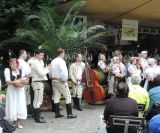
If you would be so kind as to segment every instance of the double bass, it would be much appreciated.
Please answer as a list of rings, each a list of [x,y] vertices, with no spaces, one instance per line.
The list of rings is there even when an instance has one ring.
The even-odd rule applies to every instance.
[[[99,75],[97,71],[90,68],[90,67],[87,61],[87,50],[86,48],[85,57],[85,70],[82,74],[82,80],[83,84],[85,87],[84,91],[83,92],[84,101],[90,104],[104,104],[105,100],[105,91],[103,87],[104,86],[99,85]]]

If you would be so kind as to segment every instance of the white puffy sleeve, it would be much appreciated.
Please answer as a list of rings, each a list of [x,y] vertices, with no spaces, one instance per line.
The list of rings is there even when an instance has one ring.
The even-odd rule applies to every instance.
[[[26,71],[23,69],[21,69],[22,73],[22,77],[23,79],[26,75]]]
[[[11,81],[10,76],[10,69],[9,68],[5,68],[4,72],[5,80],[6,81]]]
[[[112,73],[116,76],[118,76],[120,73],[119,69],[115,66],[112,66]]]

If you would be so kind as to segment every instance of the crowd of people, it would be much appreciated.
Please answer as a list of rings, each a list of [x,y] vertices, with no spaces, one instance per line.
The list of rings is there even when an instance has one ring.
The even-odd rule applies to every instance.
[[[158,63],[157,57],[148,58],[147,53],[147,51],[142,51],[138,57],[131,56],[130,59],[125,62],[122,55],[119,51],[115,51],[113,58],[112,57],[111,63],[105,66],[105,58],[103,58],[103,62],[102,63],[102,58],[99,58],[99,63],[102,70],[104,72],[108,73],[108,80],[109,88],[108,93],[112,98],[108,100],[107,100],[105,109],[104,114],[104,119],[107,121],[105,122],[109,121],[109,116],[112,115],[134,116],[141,117],[142,115],[138,110],[138,104],[142,104],[145,106],[144,111],[145,111],[144,115],[147,121],[147,123],[146,127],[143,132],[148,133],[152,132],[153,133],[159,133],[160,131],[159,129],[158,131],[159,126],[154,126],[154,129],[153,126],[152,121],[156,122],[155,121],[151,119],[153,118],[160,113],[159,102],[159,91],[158,89],[160,85],[160,67]],[[113,128],[107,127],[108,132],[111,133],[122,133],[124,129],[118,128]],[[129,133],[133,132],[133,133],[137,132],[130,128]],[[156,120],[158,123],[158,119],[156,116]],[[150,130],[149,132],[149,128],[150,126]],[[102,55],[99,56],[102,57]]]
[[[6,103],[6,119],[9,121],[13,121],[16,128],[22,128],[24,127],[20,124],[20,120],[27,119],[27,115],[32,109],[35,122],[40,123],[45,123],[47,122],[44,117],[41,116],[40,108],[43,102],[43,99],[45,84],[48,79],[48,77],[51,82],[51,86],[53,93],[52,98],[53,102],[53,106],[55,114],[55,118],[59,118],[65,116],[60,113],[60,107],[59,107],[61,95],[63,95],[66,101],[66,110],[68,119],[76,118],[77,116],[72,113],[72,108],[83,112],[82,101],[83,95],[83,91],[84,87],[82,81],[82,73],[86,71],[86,66],[83,60],[83,56],[80,52],[75,55],[75,61],[68,68],[64,59],[65,55],[65,50],[60,47],[57,51],[57,57],[52,60],[50,64],[45,64],[43,60],[44,58],[44,51],[40,49],[35,50],[33,57],[26,61],[27,53],[24,49],[19,51],[19,58],[14,57],[10,57],[7,61],[8,65],[4,71],[5,80],[7,84]],[[109,100],[106,100],[106,105],[104,111],[104,119],[107,123],[110,115],[114,115],[133,116],[141,117],[142,115],[138,110],[138,104],[143,104],[145,107],[144,111],[145,111],[144,115],[147,121],[146,129],[145,127],[144,132],[146,133],[150,133],[151,130],[154,133],[159,133],[160,131],[157,128],[160,126],[153,126],[153,122],[159,120],[160,106],[159,102],[160,100],[160,65],[157,56],[151,58],[147,56],[147,51],[143,51],[137,56],[131,56],[126,58],[119,50],[116,50],[111,58],[110,62],[107,62],[105,53],[99,53],[97,65],[97,70],[105,75],[102,84],[104,86],[108,85],[108,89],[106,91],[107,96],[109,96]],[[118,128],[111,128],[107,126],[106,130],[110,133],[122,133],[124,129]],[[73,95],[72,97],[68,85],[68,79],[71,78],[73,91]],[[132,128],[128,133],[135,132]],[[91,63],[89,69],[93,69]],[[34,93],[33,98],[31,93]],[[72,98],[73,100],[73,107],[72,106]],[[159,131],[159,132],[154,132],[155,130]]]

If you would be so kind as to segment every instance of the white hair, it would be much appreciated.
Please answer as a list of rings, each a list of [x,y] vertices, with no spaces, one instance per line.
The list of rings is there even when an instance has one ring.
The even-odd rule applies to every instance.
[[[147,51],[143,51],[142,50],[141,55],[145,55],[143,54],[148,53]]]

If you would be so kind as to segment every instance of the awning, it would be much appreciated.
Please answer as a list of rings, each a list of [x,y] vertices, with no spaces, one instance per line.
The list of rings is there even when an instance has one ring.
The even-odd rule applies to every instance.
[[[160,0],[86,0],[87,2],[83,9],[82,8],[81,14],[86,15],[87,15],[89,19],[100,20],[105,23],[114,24],[122,24],[122,19],[126,19],[137,20],[139,21],[139,25],[145,27],[160,27]]]

